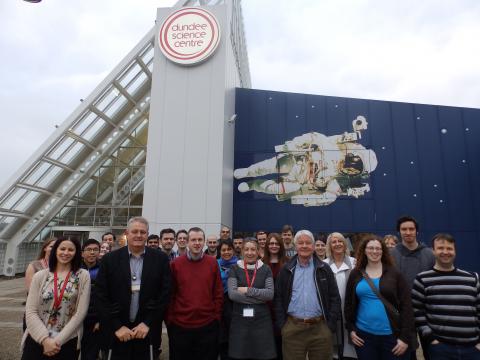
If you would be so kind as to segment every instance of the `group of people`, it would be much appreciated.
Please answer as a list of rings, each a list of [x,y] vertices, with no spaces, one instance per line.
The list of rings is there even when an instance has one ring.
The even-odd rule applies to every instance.
[[[309,230],[294,231],[291,225],[285,225],[278,234],[259,230],[251,237],[231,233],[229,227],[222,227],[219,236],[205,234],[201,228],[196,227],[186,230],[163,229],[159,235],[149,235],[149,222],[141,216],[129,220],[126,231],[127,246],[116,247],[114,233],[104,234],[101,243],[91,238],[81,245],[76,239],[65,237],[45,242],[38,260],[29,265],[26,275],[27,296],[22,359],[76,359],[80,353],[82,359],[97,359],[100,355],[106,359],[158,359],[161,351],[163,321],[168,334],[169,358],[173,360],[194,359],[341,359],[415,359],[419,338],[425,359],[480,359],[480,286],[477,274],[455,268],[455,240],[450,234],[436,234],[430,248],[416,240],[419,228],[414,218],[406,216],[396,221],[400,240],[394,247],[391,243],[396,238],[365,234],[353,244],[339,232],[316,238]]]

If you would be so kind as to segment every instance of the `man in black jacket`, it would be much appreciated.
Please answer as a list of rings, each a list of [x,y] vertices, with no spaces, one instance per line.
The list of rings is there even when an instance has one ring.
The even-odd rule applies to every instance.
[[[332,332],[336,331],[336,323],[341,314],[341,301],[335,277],[329,266],[314,255],[314,236],[309,230],[302,230],[296,233],[294,240],[297,253],[281,270],[276,280],[275,299],[275,312],[277,324],[282,330],[283,352],[284,359],[305,359],[307,355],[309,359],[330,360],[333,356]]]
[[[148,235],[148,221],[142,217],[135,217],[129,220],[126,233],[127,239],[127,246],[106,255],[102,258],[101,264],[96,283],[98,313],[101,318],[101,327],[108,329],[111,337],[110,346],[112,353],[111,359],[149,359],[152,351],[156,357],[159,346],[163,316],[169,300],[171,283],[169,260],[167,256],[162,252],[151,249],[145,246]]]

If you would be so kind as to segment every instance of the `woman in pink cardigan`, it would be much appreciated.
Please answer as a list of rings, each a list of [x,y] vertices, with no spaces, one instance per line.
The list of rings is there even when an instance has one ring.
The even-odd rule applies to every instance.
[[[23,353],[22,360],[57,359],[77,359],[81,336],[82,324],[88,309],[90,294],[90,279],[88,271],[80,268],[81,262],[81,250],[79,242],[75,239],[63,237],[57,240],[51,251],[48,268],[40,271],[35,274],[32,280],[26,304],[26,317],[27,329],[22,340]]]

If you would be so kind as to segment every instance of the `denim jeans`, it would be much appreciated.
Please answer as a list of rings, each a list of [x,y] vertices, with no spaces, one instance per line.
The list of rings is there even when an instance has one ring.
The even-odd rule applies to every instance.
[[[432,345],[431,343],[428,347],[428,351],[430,359],[439,360],[480,360],[480,351],[474,346],[470,346],[454,345],[443,343]]]
[[[360,347],[355,346],[356,352],[359,360],[405,360],[410,358],[410,349],[407,349],[402,356],[395,356],[392,352],[393,347],[395,347],[397,343],[397,338],[393,335],[376,335],[361,331],[362,330],[357,330],[357,335],[364,340],[364,345]]]

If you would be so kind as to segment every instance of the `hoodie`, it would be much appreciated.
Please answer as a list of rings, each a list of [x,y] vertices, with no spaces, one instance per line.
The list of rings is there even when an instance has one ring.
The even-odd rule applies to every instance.
[[[418,247],[414,250],[410,250],[401,243],[391,250],[391,254],[395,262],[396,266],[404,276],[411,290],[414,281],[417,274],[424,271],[429,270],[435,265],[435,258],[432,249],[422,243],[418,243]]]

